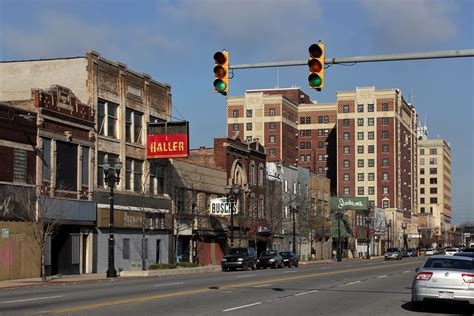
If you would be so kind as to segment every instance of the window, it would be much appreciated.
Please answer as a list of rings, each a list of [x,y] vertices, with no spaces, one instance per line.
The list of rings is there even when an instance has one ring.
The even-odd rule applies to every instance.
[[[77,191],[78,163],[78,145],[59,141],[56,141],[56,155],[57,159],[56,168],[56,178],[57,188],[61,190]]]
[[[420,203],[423,204],[425,203],[425,198],[420,198]]]
[[[437,149],[435,148],[431,148],[430,151],[430,155],[436,155],[437,153]]]
[[[368,159],[368,167],[374,167],[375,165],[375,160],[373,159]]]
[[[375,187],[371,186],[369,186],[368,189],[368,195],[374,195],[375,193]]]
[[[305,149],[305,142],[300,142],[300,146],[299,144],[300,148],[301,149]]]
[[[430,188],[430,194],[437,194],[437,188]]]
[[[253,110],[250,109],[246,110],[246,117],[252,117],[252,111]]]
[[[437,204],[437,197],[431,197],[430,200],[430,204]]]
[[[345,154],[349,154],[350,152],[350,147],[348,146],[344,146],[343,149],[343,153]]]
[[[275,111],[276,113],[275,108],[270,108],[269,111],[269,116],[275,116]]]
[[[306,130],[305,132],[305,136],[311,136],[311,130]]]
[[[375,201],[373,200],[369,200],[368,203],[370,207],[375,207]]]
[[[305,119],[306,118],[302,117],[300,119],[300,124],[305,124]]]
[[[386,199],[382,201],[383,205],[383,208],[389,208],[390,206],[390,201]]]
[[[364,160],[362,159],[358,159],[357,163],[358,161],[358,167],[364,167]]]
[[[373,173],[368,173],[368,180],[370,181],[374,181],[375,179],[375,174]]]
[[[318,136],[324,136],[324,130],[322,129],[318,129]]]
[[[382,152],[384,153],[388,153],[389,151],[389,145],[385,144],[383,144],[382,147]]]
[[[151,194],[164,193],[165,187],[165,172],[166,166],[158,162],[151,162],[150,167],[150,190]]]
[[[239,110],[233,110],[232,113],[232,117],[236,118],[239,117]]]
[[[269,143],[275,143],[275,138],[276,140],[275,135],[270,135],[269,138]]]
[[[133,143],[142,143],[142,127],[143,113],[134,110],[127,107],[126,112],[126,141]]]
[[[382,117],[382,125],[388,125],[389,120],[388,117]]]
[[[123,241],[123,245],[122,249],[123,259],[130,259],[130,239],[126,238],[124,238]]]
[[[311,142],[306,142],[305,146],[307,150],[308,149],[311,149]]]
[[[357,107],[357,112],[363,112],[364,110],[364,105],[363,104],[359,104]]]
[[[384,158],[383,160],[382,158],[382,166],[384,167],[388,167],[389,165],[389,160],[388,158]]]
[[[42,179],[45,181],[51,181],[51,139],[42,138],[43,144],[43,151],[42,172]]]
[[[235,131],[239,131],[239,124],[232,124],[232,130]]]
[[[388,139],[389,138],[388,134],[389,135],[388,131],[382,131],[381,138],[384,139]]]
[[[370,112],[374,112],[374,104],[368,104],[367,107],[367,111]]]
[[[102,166],[106,156],[107,156],[111,169],[114,168],[115,162],[118,158],[118,155],[110,154],[103,152],[98,151],[98,156],[97,167],[98,165],[97,183],[99,187],[104,187],[104,171]]]
[[[89,147],[82,147],[81,160],[81,184],[85,186],[89,185]]]
[[[304,137],[305,135],[305,131],[304,130],[300,130],[300,137]]]
[[[425,207],[421,207],[420,210],[421,213],[425,213]]]
[[[375,132],[372,131],[368,132],[368,138],[369,140],[373,140],[374,138],[374,133]]]
[[[318,116],[318,123],[323,123],[324,121],[324,117],[322,116]]]
[[[258,181],[258,185],[261,187],[263,187],[264,183],[264,168],[262,164],[260,164],[259,167]]]
[[[425,150],[424,149],[420,149],[420,155],[424,155],[425,154]]]
[[[374,118],[368,118],[368,126],[374,126]]]
[[[111,102],[108,102],[100,100],[98,102],[98,114],[99,134],[105,136],[117,138],[117,111],[118,105]]]
[[[368,148],[368,153],[374,153],[374,145],[369,145]]]
[[[425,178],[420,178],[420,184],[425,184]]]
[[[384,186],[382,189],[382,194],[389,194],[389,187],[388,186]]]
[[[420,188],[420,194],[425,194],[425,188]]]
[[[13,159],[13,181],[16,182],[21,182],[26,183],[27,181],[27,152],[26,150],[14,148]]]
[[[276,126],[275,122],[270,122],[269,124],[269,128],[270,130],[274,130],[276,127]],[[305,131],[301,131],[299,132],[304,132]],[[300,134],[301,137],[301,133]]]
[[[357,139],[359,140],[363,140],[364,138],[364,133],[362,132],[358,132],[357,135]]]
[[[388,111],[389,108],[388,103],[382,103],[382,111]]]
[[[251,131],[252,129],[252,123],[247,123],[246,125],[246,129],[247,131]]]
[[[363,154],[364,152],[364,146],[360,146],[362,145],[358,146],[357,147],[357,153],[359,154]]]
[[[312,155],[308,154],[306,156],[306,161],[310,162],[311,160],[311,156]]]
[[[324,142],[322,141],[318,141],[318,148],[324,148]]]
[[[348,187],[344,187],[343,192],[344,195],[346,196],[350,195],[350,188]]]
[[[424,168],[420,168],[420,174],[423,175],[425,174],[425,169]]]
[[[318,161],[323,161],[324,160],[324,156],[321,154],[319,154],[318,157]]]
[[[349,127],[350,125],[350,120],[348,119],[343,119],[343,127]]]
[[[343,135],[343,140],[349,140],[350,138],[349,139],[350,135],[349,137],[350,133],[348,132],[344,132]]]
[[[357,121],[357,125],[359,126],[363,126],[364,124],[364,119],[362,118],[358,118]]]
[[[437,184],[437,178],[430,178],[430,184]]]
[[[273,148],[269,150],[269,156],[276,156],[276,150]]]
[[[358,195],[364,195],[364,187],[358,187],[357,191]]]
[[[343,113],[349,113],[349,105],[343,105]]]
[[[344,173],[343,178],[344,181],[349,181],[350,179],[350,174],[348,173]]]
[[[437,174],[437,168],[430,168],[430,174]]]
[[[382,180],[389,180],[389,173],[388,172],[384,172],[383,174],[382,172]]]
[[[358,181],[364,181],[364,173],[358,173],[357,177]]]
[[[311,124],[311,117],[306,117],[306,124]]]
[[[436,164],[437,162],[437,158],[430,158],[430,165]]]
[[[350,164],[350,161],[348,160],[344,160],[343,165],[344,168],[349,168]]]
[[[142,186],[143,162],[144,161],[127,158],[126,161],[126,180],[126,190],[129,190],[137,192],[142,192]]]

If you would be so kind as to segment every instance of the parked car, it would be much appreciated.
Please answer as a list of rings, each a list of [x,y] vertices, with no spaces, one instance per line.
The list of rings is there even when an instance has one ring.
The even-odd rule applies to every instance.
[[[417,256],[417,252],[416,249],[410,248],[409,249],[408,248],[406,252],[407,256],[408,257],[415,257]]]
[[[474,271],[474,258],[455,255],[451,257],[435,255],[427,258],[421,266],[422,267],[416,269],[417,273],[412,284],[412,293],[411,300],[413,309],[417,309],[422,308],[425,300],[454,301],[462,301],[470,304],[474,304]]]
[[[448,256],[453,256],[456,252],[457,254],[458,250],[454,248],[447,248],[445,251],[445,255]]]
[[[299,266],[299,260],[297,256],[292,252],[280,252],[280,254],[283,258],[283,262],[284,266],[288,266],[290,269],[292,266],[297,267]]]
[[[437,253],[436,249],[432,248],[428,249],[427,249],[425,253],[425,255],[429,256],[436,255]]]
[[[268,250],[270,251],[266,251],[262,252],[257,261],[256,265],[257,269],[270,267],[273,268],[283,267],[283,258],[277,250]]]
[[[238,268],[245,270],[252,269],[252,270],[256,268],[257,255],[255,250],[251,247],[245,248],[239,247],[241,248],[230,248],[228,255],[224,256],[221,263],[222,271],[234,270]]]
[[[384,260],[389,260],[393,259],[398,260],[402,260],[402,253],[400,249],[401,248],[388,248],[384,256]]]

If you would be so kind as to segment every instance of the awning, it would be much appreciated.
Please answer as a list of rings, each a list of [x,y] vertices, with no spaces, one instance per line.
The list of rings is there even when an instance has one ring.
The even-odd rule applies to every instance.
[[[341,238],[352,238],[355,236],[354,235],[351,228],[350,227],[348,217],[344,215],[342,219],[341,217],[340,224],[340,232]],[[335,214],[331,214],[331,234],[332,238],[338,238],[338,220],[335,216]]]

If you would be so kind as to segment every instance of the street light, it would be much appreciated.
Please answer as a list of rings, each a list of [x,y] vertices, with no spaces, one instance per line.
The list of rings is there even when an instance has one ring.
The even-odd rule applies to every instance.
[[[403,235],[404,249],[406,251],[408,247],[407,242],[407,237],[406,233],[407,225],[406,223],[402,223],[401,229],[402,227],[403,231]]]
[[[370,259],[370,227],[371,219],[372,218],[368,217],[364,219],[365,223],[367,226],[367,259]]]
[[[226,197],[227,201],[226,201],[230,208],[231,212],[230,224],[231,228],[231,247],[235,246],[234,245],[233,221],[233,215],[235,206],[236,208],[237,196],[241,194],[242,190],[240,186],[241,185],[233,185],[231,186],[226,186],[225,189]]]
[[[122,167],[122,163],[118,158],[115,162],[114,166],[114,170],[110,170],[110,165],[106,157],[102,165],[104,172],[106,182],[110,189],[109,199],[110,203],[109,211],[110,213],[109,229],[109,233],[108,250],[109,248],[108,257],[108,269],[105,275],[109,278],[113,277],[117,277],[117,273],[114,266],[114,187],[116,182],[117,184],[120,180],[120,172]]]
[[[293,241],[292,250],[295,255],[296,253],[296,212],[297,214],[299,210],[298,207],[295,202],[293,202],[290,208],[290,212],[292,213],[293,229]]]
[[[337,210],[335,213],[335,217],[337,218],[338,228],[338,247],[336,255],[337,259],[338,262],[342,261],[342,249],[341,234],[340,223],[344,213],[343,212],[342,210]]]
[[[390,248],[390,231],[392,224],[391,219],[390,219],[385,223],[387,230],[387,238],[388,244],[387,248]]]

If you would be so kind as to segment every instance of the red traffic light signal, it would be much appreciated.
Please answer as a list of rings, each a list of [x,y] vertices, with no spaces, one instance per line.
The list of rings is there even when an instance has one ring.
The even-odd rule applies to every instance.
[[[308,82],[309,88],[320,90],[324,87],[324,45],[320,42],[312,45],[308,48],[309,54],[308,65],[310,73],[308,77]]]
[[[228,53],[225,49],[221,52],[216,52],[214,55],[215,66],[214,67],[214,91],[223,95],[227,95],[228,89],[228,67],[229,69]]]

